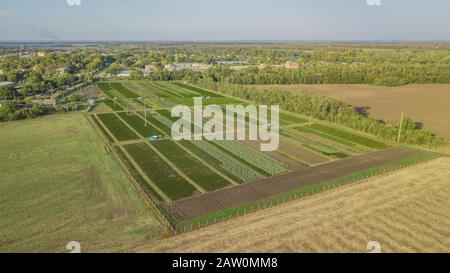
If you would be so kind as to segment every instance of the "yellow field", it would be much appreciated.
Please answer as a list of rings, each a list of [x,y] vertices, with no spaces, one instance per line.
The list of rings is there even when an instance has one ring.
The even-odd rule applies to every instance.
[[[450,252],[450,158],[442,158],[427,163],[371,179],[362,183],[319,194],[310,198],[296,201],[223,223],[150,244],[135,250],[139,252],[368,252],[367,245],[370,240],[380,242],[382,252]]]

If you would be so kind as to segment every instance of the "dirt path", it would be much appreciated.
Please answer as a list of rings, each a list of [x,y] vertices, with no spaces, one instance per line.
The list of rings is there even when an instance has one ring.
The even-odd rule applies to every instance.
[[[450,246],[450,187],[450,158],[441,158],[426,163],[374,178],[362,183],[315,195],[309,198],[292,202],[202,229],[160,241],[152,242],[134,251],[140,252],[368,252],[367,245],[369,241],[379,241],[382,252],[450,252]]]

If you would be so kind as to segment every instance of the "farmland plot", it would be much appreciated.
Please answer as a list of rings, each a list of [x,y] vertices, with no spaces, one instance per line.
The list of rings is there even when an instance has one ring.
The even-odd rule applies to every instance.
[[[147,138],[153,136],[160,135],[163,133],[162,132],[148,122],[146,126],[145,124],[145,120],[141,118],[133,113],[131,114],[126,113],[122,112],[117,114],[124,120],[135,130],[143,137]]]
[[[139,166],[152,181],[165,193],[173,200],[175,200],[191,196],[195,193],[195,188],[179,175],[165,162],[145,143],[140,143],[136,144],[126,145],[124,147],[128,153],[129,153]]]
[[[213,191],[230,185],[225,179],[212,171],[205,166],[199,161],[185,151],[172,141],[168,140],[161,140],[159,141],[152,142],[152,145],[163,154],[186,175],[207,191]]]
[[[107,128],[114,136],[118,141],[125,141],[129,140],[138,139],[138,136],[121,121],[115,114],[109,113],[107,114],[99,114],[98,117]]]
[[[385,143],[377,141],[373,139],[354,134],[343,130],[323,125],[319,124],[313,124],[309,126],[308,127],[312,129],[323,133],[329,135],[356,143],[360,145],[375,149],[383,149],[387,147]]]

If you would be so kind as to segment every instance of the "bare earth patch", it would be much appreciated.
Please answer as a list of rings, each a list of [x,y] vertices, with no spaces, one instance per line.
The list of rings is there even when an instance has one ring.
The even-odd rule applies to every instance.
[[[140,252],[368,252],[366,244],[370,241],[379,241],[383,252],[450,252],[450,158],[442,158],[430,162],[371,179],[361,183],[319,194],[306,199],[296,201],[192,232],[149,244],[136,250]]]

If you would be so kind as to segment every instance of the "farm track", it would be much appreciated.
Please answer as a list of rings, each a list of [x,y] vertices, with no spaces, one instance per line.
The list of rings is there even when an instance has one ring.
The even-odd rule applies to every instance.
[[[277,176],[272,177],[259,181],[231,188],[227,188],[199,196],[191,197],[176,201],[170,204],[165,204],[161,205],[170,213],[175,208],[176,211],[182,213],[183,217],[180,219],[180,213],[173,215],[176,220],[180,221],[206,214],[225,208],[231,208],[239,204],[264,199],[307,186],[349,175],[362,170],[383,165],[415,155],[415,152],[398,148],[390,148],[384,150],[370,153],[305,169]],[[214,202],[210,201],[213,198]]]

